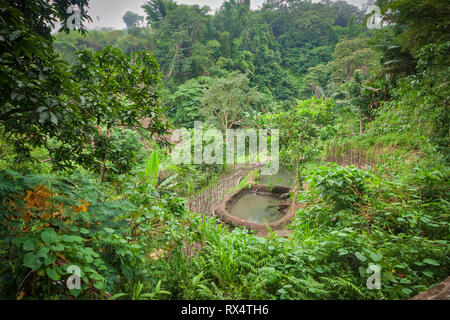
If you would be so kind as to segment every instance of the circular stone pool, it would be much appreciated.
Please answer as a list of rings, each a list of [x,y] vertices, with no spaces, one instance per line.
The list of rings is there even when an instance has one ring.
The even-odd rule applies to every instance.
[[[279,206],[282,200],[275,196],[253,192],[245,193],[232,204],[228,211],[230,215],[243,219],[257,223],[268,223],[276,221],[282,218],[286,214],[279,210]]]
[[[276,230],[288,223],[295,213],[292,209],[292,203],[289,197],[290,188],[286,187],[276,186],[271,188],[265,185],[254,185],[251,189],[246,188],[236,191],[223,201],[216,209],[216,214],[221,220],[234,226],[245,226],[246,228],[255,230],[258,232],[263,232],[267,231],[266,223],[272,229]]]

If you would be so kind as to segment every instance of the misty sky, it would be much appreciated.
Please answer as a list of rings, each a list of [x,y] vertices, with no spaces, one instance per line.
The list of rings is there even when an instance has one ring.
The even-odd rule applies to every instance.
[[[122,29],[126,27],[122,19],[122,17],[127,10],[132,11],[140,15],[145,16],[145,13],[141,7],[145,0],[89,0],[89,14],[93,20],[93,23],[88,25],[88,28],[105,27],[110,27],[116,29]],[[214,11],[219,8],[224,1],[222,0],[176,0],[177,3],[188,4],[199,4],[200,6],[207,5]],[[251,0],[251,6],[254,10],[263,4],[264,0]],[[345,0],[349,3],[360,7],[362,4],[367,2],[367,0]],[[312,2],[320,2],[318,0],[314,1]]]

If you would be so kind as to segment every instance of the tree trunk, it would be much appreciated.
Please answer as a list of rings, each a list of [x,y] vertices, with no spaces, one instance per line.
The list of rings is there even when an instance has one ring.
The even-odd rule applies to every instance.
[[[360,135],[362,135],[363,131],[363,124],[362,119],[362,115],[360,112]]]
[[[101,183],[103,184],[106,180],[106,172],[107,174],[106,161],[107,163],[106,155],[104,155],[103,164],[101,179]],[[108,129],[106,133],[106,137],[109,137],[110,133],[110,129]]]

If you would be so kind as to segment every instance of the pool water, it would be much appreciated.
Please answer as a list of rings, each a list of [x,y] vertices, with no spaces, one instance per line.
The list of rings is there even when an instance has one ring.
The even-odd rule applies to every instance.
[[[237,201],[232,204],[230,209],[228,210],[230,214],[239,218],[257,223],[268,223],[276,221],[280,219],[284,216],[284,213],[280,212],[278,206],[282,201],[275,196],[267,195],[260,194],[252,192],[243,194]]]

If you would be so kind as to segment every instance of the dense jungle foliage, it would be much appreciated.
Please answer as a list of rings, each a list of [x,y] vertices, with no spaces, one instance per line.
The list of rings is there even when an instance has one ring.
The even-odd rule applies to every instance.
[[[383,16],[383,27],[375,30],[365,27],[370,14],[343,1],[315,3],[301,0],[267,0],[259,10],[250,10],[250,0],[228,0],[214,13],[206,6],[178,4],[171,0],[144,0],[145,18],[129,11],[123,17],[127,30],[87,30],[89,0],[0,0],[0,299],[407,299],[449,277],[450,193],[449,145],[450,7],[446,0],[377,0]],[[170,157],[172,129],[182,127],[193,128],[195,121],[203,121],[204,129],[261,128],[280,129],[280,162],[295,174],[296,185],[291,195],[300,206],[285,238],[273,232],[263,238],[244,228],[231,228],[214,217],[187,210],[186,200],[208,188],[229,172],[233,165],[172,164]],[[81,30],[68,30],[68,6],[77,4],[81,13]],[[369,289],[366,285],[371,264],[381,268],[381,288]],[[81,288],[70,288],[65,284],[74,265],[80,269]],[[339,161],[357,153],[359,163]]]

